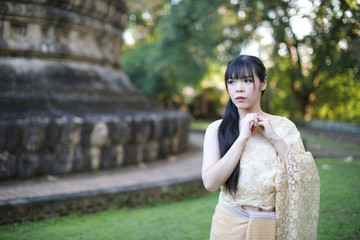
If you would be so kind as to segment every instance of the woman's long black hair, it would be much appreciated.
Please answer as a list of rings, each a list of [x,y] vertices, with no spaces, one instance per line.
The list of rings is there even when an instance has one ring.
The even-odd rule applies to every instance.
[[[264,82],[265,77],[267,77],[266,70],[262,62],[259,58],[253,56],[245,55],[240,55],[231,60],[228,64],[225,74],[225,84],[227,90],[227,83],[229,79],[239,79],[249,77],[253,79],[255,85],[254,72],[261,82]],[[233,144],[239,135],[239,113],[237,107],[233,103],[231,99],[229,99],[225,111],[223,118],[218,130],[218,139],[220,152],[220,156],[223,157]],[[226,187],[230,194],[235,195],[237,190],[238,182],[240,171],[240,156],[238,163],[233,172],[229,178],[226,182]]]

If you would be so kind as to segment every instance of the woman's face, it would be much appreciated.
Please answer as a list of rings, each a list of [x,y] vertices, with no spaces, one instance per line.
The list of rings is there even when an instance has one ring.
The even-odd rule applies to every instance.
[[[239,109],[247,110],[249,111],[254,110],[260,107],[260,103],[262,92],[266,87],[267,81],[267,77],[262,84],[254,72],[254,81],[250,75],[247,77],[239,79],[232,79],[230,78],[227,82],[227,86],[230,97],[235,106]]]

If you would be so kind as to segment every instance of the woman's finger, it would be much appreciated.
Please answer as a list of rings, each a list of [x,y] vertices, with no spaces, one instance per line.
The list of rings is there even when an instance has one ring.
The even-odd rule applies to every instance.
[[[258,115],[260,116],[257,116],[257,120],[260,121],[265,121],[265,120],[262,116]]]
[[[253,133],[254,125],[254,121],[250,121],[249,130],[250,128],[251,133]]]

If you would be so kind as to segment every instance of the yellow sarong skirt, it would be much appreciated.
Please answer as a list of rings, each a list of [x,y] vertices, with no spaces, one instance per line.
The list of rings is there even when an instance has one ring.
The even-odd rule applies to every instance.
[[[275,212],[258,212],[245,210],[241,206],[237,207],[231,207],[223,205],[219,203],[216,207],[214,215],[212,221],[210,236],[210,240],[252,240],[259,239],[263,240],[267,239],[269,240],[276,239],[276,216]]]

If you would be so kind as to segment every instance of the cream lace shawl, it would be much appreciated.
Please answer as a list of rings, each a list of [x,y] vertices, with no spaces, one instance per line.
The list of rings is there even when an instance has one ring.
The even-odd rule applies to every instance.
[[[259,133],[249,139],[241,157],[241,171],[237,193],[234,197],[230,195],[223,185],[221,191],[219,198],[219,202],[228,205],[243,205],[245,204],[260,207],[267,209],[272,207],[276,207],[277,228],[277,240],[288,239],[306,240],[317,238],[317,229],[320,193],[320,183],[317,168],[311,153],[305,151],[299,132],[296,127],[289,119],[282,117],[271,122],[275,132],[288,144],[289,148],[286,160],[280,159],[273,146]]]
[[[276,186],[276,206],[277,228],[277,240],[285,239],[290,240],[294,239],[299,240],[317,239],[317,229],[319,213],[320,189],[320,181],[317,168],[311,153],[305,151],[299,132],[291,121],[286,119],[283,126],[287,133],[284,139],[289,147],[286,159],[282,161],[282,168],[281,173],[276,179],[275,188]]]

